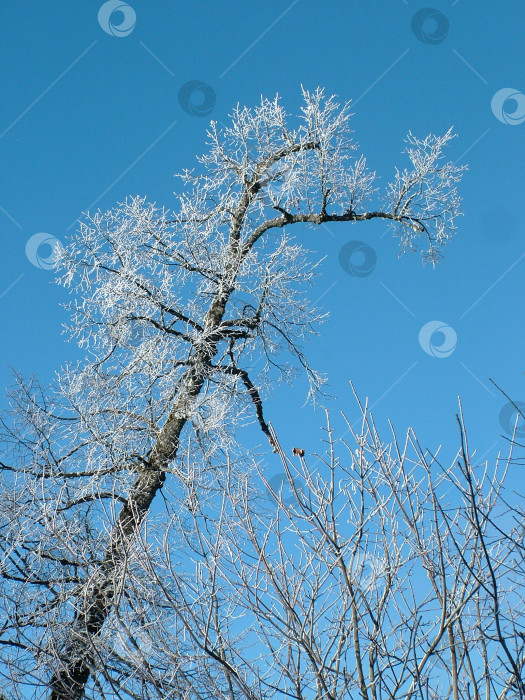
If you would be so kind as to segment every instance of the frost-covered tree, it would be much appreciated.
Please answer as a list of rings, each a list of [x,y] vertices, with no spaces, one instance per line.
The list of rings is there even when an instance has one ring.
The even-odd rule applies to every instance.
[[[323,317],[305,294],[319,263],[300,246],[300,225],[384,219],[392,224],[404,250],[420,250],[424,260],[435,263],[454,230],[459,203],[456,187],[464,168],[443,160],[443,150],[453,136],[407,137],[408,169],[398,170],[379,198],[375,174],[357,153],[350,126],[350,107],[316,92],[303,91],[304,105],[293,126],[278,99],[233,111],[231,126],[221,130],[211,123],[208,148],[196,171],[184,171],[175,211],[160,209],[139,196],[129,199],[110,212],[86,215],[74,240],[57,256],[63,284],[74,292],[70,333],[86,350],[86,361],[60,370],[53,386],[43,389],[35,379],[18,381],[10,396],[12,411],[4,420],[0,516],[2,527],[2,582],[0,648],[5,689],[16,699],[33,687],[36,696],[68,700],[81,697],[134,698],[268,697],[271,689],[235,671],[215,623],[213,606],[208,609],[205,638],[197,638],[191,622],[181,629],[182,616],[173,613],[183,597],[171,578],[155,577],[149,570],[160,546],[171,562],[170,546],[193,547],[199,557],[198,531],[174,527],[176,519],[164,493],[185,494],[179,505],[189,517],[198,512],[205,484],[211,504],[221,500],[218,474],[244,473],[235,438],[252,416],[276,449],[263,412],[263,399],[271,385],[304,370],[314,398],[324,382],[304,355],[303,343]],[[199,578],[179,560],[179,575],[195,588],[195,601],[210,591],[199,589]]]

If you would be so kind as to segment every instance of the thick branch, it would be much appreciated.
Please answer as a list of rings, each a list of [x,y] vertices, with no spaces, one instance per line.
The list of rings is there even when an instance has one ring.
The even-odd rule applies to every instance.
[[[259,393],[246,371],[235,366],[230,365],[223,367],[218,367],[222,372],[236,376],[241,378],[255,407],[256,415],[261,429],[268,439],[272,448],[276,448],[269,428],[264,418],[262,401]]]

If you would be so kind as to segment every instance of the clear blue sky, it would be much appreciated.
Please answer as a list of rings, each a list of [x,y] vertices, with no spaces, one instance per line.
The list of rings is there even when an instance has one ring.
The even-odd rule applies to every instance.
[[[370,164],[387,182],[395,165],[404,166],[403,139],[409,129],[420,136],[454,127],[458,134],[449,155],[470,165],[461,187],[465,216],[440,268],[423,267],[415,255],[397,259],[398,247],[385,224],[345,224],[300,232],[309,247],[327,257],[313,293],[332,315],[309,350],[313,363],[328,374],[334,396],[330,406],[356,416],[348,380],[353,380],[362,398],[369,396],[380,425],[390,417],[401,433],[411,424],[429,448],[445,441],[450,451],[457,446],[457,396],[461,394],[472,445],[491,458],[502,443],[499,413],[506,402],[487,381],[492,376],[515,400],[525,401],[524,313],[525,231],[521,209],[524,187],[525,122],[509,124],[497,119],[490,105],[494,95],[506,87],[525,94],[525,4],[436,0],[417,37],[411,25],[415,13],[428,6],[412,0],[366,1],[273,0],[263,3],[193,1],[184,3],[131,0],[122,37],[105,33],[97,17],[101,2],[0,3],[2,99],[0,103],[0,234],[3,240],[0,267],[1,386],[10,383],[10,367],[48,379],[64,360],[79,357],[79,349],[64,343],[60,325],[68,318],[58,304],[67,294],[51,282],[54,272],[33,265],[26,254],[26,243],[38,232],[66,241],[79,214],[89,207],[107,209],[130,194],[140,194],[167,206],[175,206],[173,173],[194,165],[195,155],[203,152],[206,125],[210,117],[222,122],[236,103],[251,105],[278,92],[291,113],[299,109],[301,83],[311,90],[320,85],[343,100],[354,99],[354,133]],[[267,418],[273,421],[285,447],[297,444],[308,451],[319,451],[323,415],[303,407],[304,383],[278,392],[267,408]],[[444,359],[425,354],[418,340],[421,327],[435,319],[451,326],[457,335],[457,348]],[[347,274],[338,263],[340,248],[356,239],[374,248],[378,261],[372,273],[360,278]],[[179,89],[193,79],[209,85],[217,100],[206,117],[190,115],[179,103]],[[502,108],[508,114],[523,107],[508,99]],[[124,17],[116,12],[108,19],[118,25]]]

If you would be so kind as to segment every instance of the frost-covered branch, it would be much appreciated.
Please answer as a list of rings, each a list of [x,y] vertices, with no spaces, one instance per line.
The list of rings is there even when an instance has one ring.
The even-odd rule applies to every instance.
[[[78,699],[114,686],[122,694],[141,698],[140,691],[127,689],[125,654],[118,652],[115,637],[126,638],[132,646],[140,603],[147,609],[148,592],[138,574],[137,544],[161,507],[164,493],[176,478],[198,490],[220,457],[238,451],[239,432],[253,419],[274,447],[263,407],[268,391],[282,379],[290,381],[298,370],[307,378],[312,399],[321,395],[324,379],[310,364],[304,346],[325,316],[309,300],[308,289],[319,272],[319,260],[301,245],[302,225],[386,220],[401,230],[403,250],[427,243],[426,257],[434,262],[453,231],[460,204],[455,187],[463,169],[440,160],[452,133],[419,141],[410,135],[408,153],[414,170],[398,172],[384,202],[374,202],[376,178],[352,138],[350,107],[318,91],[303,90],[304,103],[296,120],[287,115],[279,99],[263,99],[256,108],[236,107],[230,125],[221,129],[213,122],[208,132],[208,149],[195,170],[182,172],[182,187],[173,210],[161,208],[141,197],[131,197],[111,211],[86,214],[75,237],[60,253],[61,283],[72,291],[70,334],[87,351],[86,360],[60,369],[52,386],[44,390],[35,380],[19,381],[11,395],[12,415],[2,422],[7,454],[2,459],[3,572],[7,584],[2,605],[6,622],[0,641],[13,688],[26,676],[40,690],[46,685],[53,700]],[[221,664],[231,686],[229,697],[259,697],[228,657],[226,643],[218,633],[199,650]],[[161,683],[160,697],[187,697],[184,679],[160,680],[159,664],[149,663],[146,683]],[[307,656],[316,666],[318,693],[330,694],[321,669],[328,660],[311,644]],[[221,595],[215,589],[206,616],[209,630]],[[192,462],[182,457],[199,454],[203,466],[197,480]],[[188,503],[198,512],[191,492]]]

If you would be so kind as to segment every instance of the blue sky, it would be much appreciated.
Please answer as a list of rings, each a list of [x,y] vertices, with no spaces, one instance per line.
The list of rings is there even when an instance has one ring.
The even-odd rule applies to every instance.
[[[100,2],[0,3],[2,94],[0,105],[0,153],[2,168],[0,195],[0,327],[2,331],[0,385],[10,384],[10,367],[48,379],[63,362],[81,356],[76,346],[65,344],[60,327],[68,318],[59,305],[68,295],[52,282],[53,272],[31,263],[25,246],[37,232],[66,241],[83,209],[110,208],[128,195],[141,194],[167,207],[174,206],[175,173],[192,165],[203,150],[207,120],[225,121],[235,103],[251,105],[278,92],[290,113],[299,110],[301,84],[312,90],[320,84],[343,101],[353,99],[355,136],[370,165],[387,183],[395,165],[406,166],[403,139],[409,129],[419,136],[445,132],[452,124],[458,135],[449,151],[450,159],[470,165],[460,189],[465,204],[457,236],[447,245],[444,263],[434,271],[411,254],[398,259],[398,245],[385,224],[374,222],[301,231],[298,235],[325,260],[312,294],[331,314],[309,349],[312,362],[329,376],[333,396],[329,406],[357,417],[349,383],[352,379],[362,399],[368,395],[380,426],[390,417],[401,433],[411,424],[425,445],[434,448],[443,441],[449,455],[457,449],[457,396],[461,396],[471,443],[484,457],[495,458],[503,431],[499,416],[506,401],[487,380],[491,376],[514,400],[525,401],[523,294],[525,242],[521,211],[525,138],[525,114],[519,93],[525,93],[524,3],[435,1],[425,23],[411,27],[415,13],[429,6],[410,0],[357,1],[272,0],[266,3],[212,2],[201,0],[185,3],[130,0],[124,36],[112,36],[98,22]],[[278,389],[266,409],[286,449],[296,443],[311,453],[319,450],[323,415],[303,406],[305,385],[300,381],[295,388]],[[454,328],[458,344],[447,357],[436,358],[425,352],[418,339],[422,326],[436,320]],[[356,239],[372,247],[378,259],[374,270],[363,278],[346,273],[338,261],[342,246]],[[190,81],[202,81],[216,101],[205,116],[191,115],[179,102],[179,90]],[[492,97],[507,87],[519,94],[492,110]],[[118,25],[124,16],[116,12],[108,20]],[[505,123],[505,115],[515,112],[514,123]]]

